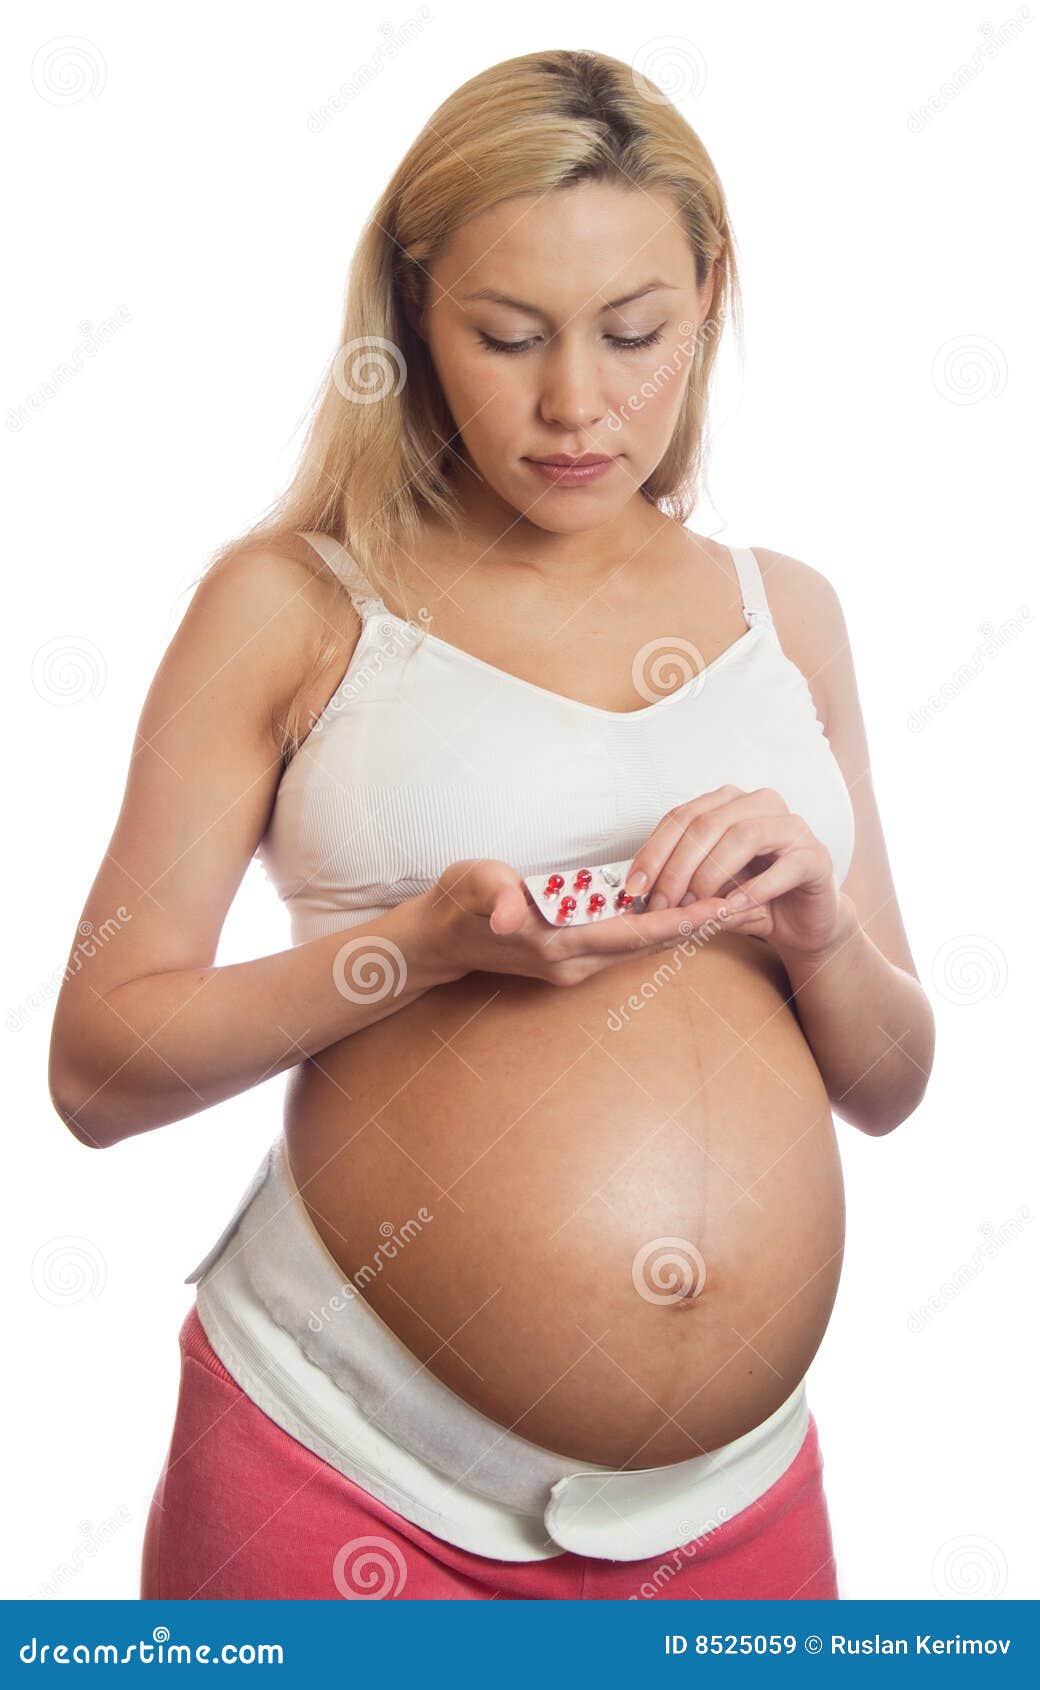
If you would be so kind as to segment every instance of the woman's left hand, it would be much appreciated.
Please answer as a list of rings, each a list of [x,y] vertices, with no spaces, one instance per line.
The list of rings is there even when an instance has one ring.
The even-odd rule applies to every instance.
[[[770,788],[747,793],[730,784],[679,805],[668,812],[634,858],[625,882],[628,892],[662,894],[666,902],[652,907],[690,907],[696,925],[718,916],[722,928],[766,939],[780,951],[811,953],[824,950],[842,937],[848,925],[848,912],[838,890],[830,854],[801,817],[791,813],[781,796]],[[639,870],[648,876],[644,886],[632,884]],[[739,907],[739,894],[749,901]]]

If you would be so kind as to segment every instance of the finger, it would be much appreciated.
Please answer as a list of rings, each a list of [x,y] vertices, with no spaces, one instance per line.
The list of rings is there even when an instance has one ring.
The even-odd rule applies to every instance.
[[[663,817],[633,859],[626,876],[625,890],[632,893],[646,893],[654,886],[661,869],[681,839],[692,820],[741,796],[740,789],[733,786],[724,786],[675,807]],[[645,884],[634,885],[635,877],[642,872],[646,877]]]
[[[499,894],[504,888],[518,888],[523,884],[518,872],[508,864],[492,858],[463,859],[449,866],[442,877],[444,892],[458,903],[486,915],[490,913]]]
[[[749,899],[748,909],[763,905],[787,892],[820,878],[820,867],[816,853],[810,845],[787,851],[765,870],[741,885],[738,891]],[[728,901],[732,907],[732,893]]]
[[[692,874],[688,887],[698,898],[720,896],[722,887],[734,878],[756,858],[801,847],[811,838],[807,826],[802,819],[785,811],[781,814],[751,816],[735,822],[714,845],[710,853]]]
[[[749,795],[739,798],[694,819],[681,840],[658,873],[649,902],[650,907],[680,906],[684,894],[693,890],[693,876],[704,863],[712,861],[719,843],[736,822],[754,812],[749,807],[755,802]],[[728,877],[722,875],[711,891],[720,892]],[[707,894],[695,890],[694,897]]]
[[[698,896],[718,893],[729,877],[722,873],[709,885],[696,884],[693,877],[705,862],[714,861],[719,842],[738,822],[764,815],[789,813],[778,795],[763,791],[746,793],[691,818],[682,837],[658,873],[653,893],[672,905],[678,904],[685,893],[692,888]]]
[[[493,932],[500,936],[505,936],[515,933],[524,923],[527,917],[528,910],[533,904],[518,887],[505,886],[498,890],[490,914],[490,925]]]

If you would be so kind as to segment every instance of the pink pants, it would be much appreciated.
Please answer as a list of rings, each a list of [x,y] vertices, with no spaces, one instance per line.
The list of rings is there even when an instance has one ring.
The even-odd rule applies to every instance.
[[[288,1435],[249,1398],[216,1357],[192,1304],[180,1330],[181,1378],[170,1448],[152,1502],[144,1538],[140,1596],[145,1599],[692,1599],[837,1599],[838,1591],[816,1423],[810,1413],[808,1433],[792,1464],[761,1498],[700,1539],[658,1556],[635,1562],[608,1561],[565,1552],[545,1561],[519,1562],[485,1558],[449,1544],[400,1516]]]

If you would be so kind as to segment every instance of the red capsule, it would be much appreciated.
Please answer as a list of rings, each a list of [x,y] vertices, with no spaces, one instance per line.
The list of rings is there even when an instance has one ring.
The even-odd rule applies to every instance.
[[[558,914],[561,919],[566,919],[573,913],[577,906],[575,897],[567,896],[561,900],[558,909]]]
[[[590,912],[597,913],[605,906],[606,900],[603,894],[599,893],[593,893],[588,900],[588,907]]]
[[[574,885],[577,890],[584,890],[591,884],[592,878],[591,871],[587,868],[583,868],[575,874]]]
[[[554,874],[548,877],[545,888],[545,896],[551,896],[561,890],[564,885],[564,877],[559,874]]]
[[[615,901],[615,908],[620,909],[625,908],[633,902],[633,895],[627,893],[623,890],[618,892]]]

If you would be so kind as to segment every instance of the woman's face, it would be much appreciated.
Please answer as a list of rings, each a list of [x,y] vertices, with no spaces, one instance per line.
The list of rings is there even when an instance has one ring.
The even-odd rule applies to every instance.
[[[637,493],[666,452],[686,388],[698,329],[711,304],[710,284],[698,294],[694,261],[673,200],[667,195],[597,182],[586,182],[542,196],[521,196],[495,206],[464,225],[431,266],[428,305],[419,322],[461,438],[463,458],[488,489],[543,530],[573,533],[606,522]],[[606,471],[570,484],[537,467],[534,461],[560,455],[609,457]]]

